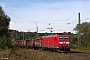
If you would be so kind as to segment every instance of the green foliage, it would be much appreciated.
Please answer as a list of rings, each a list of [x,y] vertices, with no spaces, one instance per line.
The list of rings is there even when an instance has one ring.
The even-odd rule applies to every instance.
[[[21,32],[23,31],[20,32],[16,30],[9,30],[11,39],[19,39],[17,40],[27,39],[36,38],[37,34],[36,36],[36,33],[32,32]]]
[[[3,50],[4,49],[7,47],[11,47],[11,43],[10,38],[9,38],[4,35],[3,37],[0,37],[0,46]]]
[[[71,42],[71,48],[75,48],[74,49],[78,47],[78,38],[77,34],[73,34],[70,36],[71,40],[70,38]]]
[[[3,48],[10,47],[11,46],[11,42],[10,38],[9,34],[10,35],[8,31],[9,27],[10,19],[11,21],[10,17],[8,17],[2,9],[1,5],[0,7],[0,48],[5,49]]]
[[[20,40],[24,39],[28,39],[41,38],[43,36],[50,34],[48,33],[38,33],[38,37],[37,38],[37,33],[35,32],[29,32],[31,31],[25,32],[20,31],[22,32],[20,32],[16,30],[9,30],[11,39],[16,39]]]
[[[2,9],[2,7],[0,7],[0,36],[7,35],[7,34],[9,27],[10,17],[8,17]]]
[[[81,49],[82,47],[85,48],[90,48],[90,22],[85,22],[81,24],[80,27],[81,27],[80,30],[81,35],[79,36],[81,36],[80,39],[81,39],[80,44]],[[77,35],[79,30],[78,29],[79,26],[77,24],[76,28],[73,29],[78,32],[77,33]]]

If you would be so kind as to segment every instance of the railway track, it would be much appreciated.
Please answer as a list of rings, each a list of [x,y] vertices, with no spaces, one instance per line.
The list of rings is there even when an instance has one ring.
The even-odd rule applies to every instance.
[[[90,52],[83,52],[75,51],[72,51],[68,52],[60,52],[58,53],[62,53],[70,55],[85,55],[90,56]]]

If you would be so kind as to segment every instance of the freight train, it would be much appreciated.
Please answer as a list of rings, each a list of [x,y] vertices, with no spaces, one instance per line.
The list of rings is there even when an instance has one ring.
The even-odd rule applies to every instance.
[[[17,46],[24,47],[37,49],[42,48],[40,49],[46,50],[57,51],[55,50],[62,51],[70,51],[70,36],[67,34],[57,34],[53,35],[44,36],[40,39],[41,38],[36,39],[26,40],[13,40],[12,42],[13,46]]]

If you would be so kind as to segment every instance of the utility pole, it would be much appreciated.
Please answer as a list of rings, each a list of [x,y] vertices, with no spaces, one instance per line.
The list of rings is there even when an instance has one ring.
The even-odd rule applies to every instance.
[[[35,22],[36,27],[37,37],[38,39],[38,27],[36,23]]]
[[[81,44],[80,45],[81,41],[80,37],[82,36],[80,36],[81,34],[80,28],[81,30],[80,23],[80,13],[78,13],[78,48],[79,48]]]
[[[16,36],[15,39],[17,39],[17,31],[15,31]]]
[[[24,30],[23,32],[23,41],[24,39]]]

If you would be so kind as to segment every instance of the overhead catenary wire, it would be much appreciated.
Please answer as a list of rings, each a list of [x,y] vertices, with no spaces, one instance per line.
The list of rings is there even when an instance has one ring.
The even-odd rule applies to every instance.
[[[60,26],[65,25],[70,25],[79,21],[75,21],[73,22],[72,22],[60,25]],[[90,18],[85,18],[87,19],[83,19],[80,21],[85,21],[89,19],[90,19]],[[71,31],[75,31],[73,30],[68,30]],[[67,29],[69,28],[64,28]],[[63,28],[62,30],[64,30]],[[55,27],[55,26],[54,25],[54,27]]]
[[[10,15],[16,18],[23,20],[28,20],[20,17],[18,17],[12,14],[5,12],[5,13]],[[71,17],[64,19],[58,20],[61,21],[66,20],[70,20],[71,18],[75,18],[75,16],[72,17]],[[27,21],[31,22],[36,23],[35,21],[29,20]],[[81,15],[83,15],[90,14],[90,12],[86,13]],[[80,21],[85,20],[90,19],[90,18],[86,18],[88,19],[83,19]],[[78,22],[76,21],[72,22],[70,23],[71,22],[67,22],[71,24],[71,23]],[[58,22],[54,23],[56,22],[52,23],[55,24],[60,23]],[[48,22],[44,23],[47,24],[47,23]]]
[[[28,20],[20,17],[18,17],[12,14],[5,12],[5,13],[10,15],[18,19],[23,20]],[[27,21],[35,23],[34,21],[30,20]]]
[[[58,26],[66,26],[66,25],[72,25],[73,23],[77,23],[79,21],[65,22],[65,24],[64,23],[54,22],[54,23],[50,22],[53,25],[57,24],[58,26],[54,26],[54,27],[58,27]],[[27,19],[21,18],[13,15],[9,13],[6,13],[16,18],[34,23],[37,23],[35,21],[27,20]],[[63,21],[63,20],[66,21],[66,20],[69,20],[74,17],[66,18],[66,19],[63,19],[59,21]],[[41,22],[41,23],[40,22],[37,22],[40,25],[42,23],[42,24],[46,25],[46,24],[49,24],[46,22],[46,23]],[[89,17],[85,19],[82,19],[81,21],[84,21],[90,19]],[[89,13],[83,14],[83,15],[89,14]],[[82,16],[82,15],[81,15]],[[75,17],[75,16],[74,16]],[[15,21],[16,22],[16,21]],[[39,23],[40,23],[40,24]],[[61,24],[61,25],[60,25]],[[45,30],[45,29],[44,30]]]

